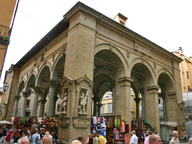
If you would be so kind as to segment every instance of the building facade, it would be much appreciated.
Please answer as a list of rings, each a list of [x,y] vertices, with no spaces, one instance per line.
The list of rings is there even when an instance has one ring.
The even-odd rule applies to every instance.
[[[15,11],[13,10],[15,10],[16,0],[8,0],[10,1],[5,0],[1,0],[0,3],[0,76],[1,78],[2,68],[3,70],[4,59],[6,54],[7,48],[9,44],[9,40],[11,31],[11,24],[13,16]]]
[[[192,57],[186,57],[183,53],[183,51],[181,47],[176,51],[172,53],[179,57],[183,60],[180,64],[181,76],[182,85],[182,89],[183,93],[191,92],[192,90]]]
[[[133,116],[131,104],[133,97],[131,94],[131,87],[135,95],[134,99],[136,103],[136,111],[137,113],[141,102],[142,104],[142,118],[146,120],[158,133],[162,134],[163,139],[167,138],[165,134],[168,130],[167,127],[171,124],[173,130],[178,128],[181,138],[186,128],[183,107],[182,89],[180,77],[179,64],[182,60],[173,54],[129,29],[124,26],[125,23],[119,23],[111,19],[80,2],[79,2],[65,14],[63,19],[22,58],[13,66],[8,71],[5,78],[5,82],[9,84],[9,88],[5,93],[3,100],[6,100],[6,110],[5,119],[9,120],[13,117],[20,115],[21,117],[26,115],[43,117],[44,116],[55,116],[59,108],[60,114],[59,140],[70,141],[75,140],[77,135],[82,135],[87,136],[89,133],[93,106],[93,116],[100,110],[102,105],[100,103],[104,94],[109,91],[113,92],[112,105],[112,112],[116,115],[120,115],[123,120],[130,124],[129,130],[131,127],[131,121]],[[164,115],[160,119],[158,97],[162,97],[164,104]]]

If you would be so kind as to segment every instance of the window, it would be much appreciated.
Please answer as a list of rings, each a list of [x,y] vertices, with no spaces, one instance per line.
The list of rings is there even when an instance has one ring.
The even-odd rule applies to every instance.
[[[124,22],[120,20],[120,24],[124,25]]]
[[[187,79],[189,79],[189,72],[187,70]]]
[[[29,108],[30,102],[30,100],[27,100],[26,108]]]
[[[191,92],[191,89],[189,85],[188,88],[188,92]]]
[[[112,113],[112,103],[108,103],[107,105],[108,109],[108,113]]]
[[[105,104],[103,104],[101,108],[101,113],[104,113],[105,111]]]

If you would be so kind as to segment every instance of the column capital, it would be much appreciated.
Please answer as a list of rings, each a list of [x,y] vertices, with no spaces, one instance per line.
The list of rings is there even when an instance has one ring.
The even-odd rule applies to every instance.
[[[168,92],[168,96],[176,96],[177,92],[176,94],[176,91],[172,91],[174,92]]]
[[[140,98],[134,98],[135,102],[138,103],[143,99]]]
[[[120,77],[122,78],[118,78],[118,82],[133,82],[133,78],[129,77]]]
[[[152,86],[148,86],[147,89],[148,91],[155,90],[157,90],[155,91],[159,90],[159,86],[155,85],[150,85]]]
[[[49,82],[49,86],[52,87],[56,87],[57,85],[57,81],[55,80],[50,80]]]
[[[118,78],[118,80],[117,80],[121,87],[122,87],[126,86],[131,87],[131,82],[133,82],[133,78],[127,77],[120,77],[122,78]]]
[[[144,94],[145,90],[144,88],[140,88],[139,91],[141,94]]]
[[[22,96],[16,95],[15,98],[16,101],[18,101],[21,97]]]
[[[48,101],[44,99],[42,99],[39,101],[43,104],[46,104],[44,103]]]
[[[29,96],[29,92],[21,92],[23,93],[23,97],[27,97],[26,98]]]
[[[32,89],[36,92],[34,93],[40,94],[41,92],[41,88],[39,87],[35,87]]]
[[[92,100],[97,101],[99,101],[99,98],[98,97],[94,97],[93,99],[92,97]]]

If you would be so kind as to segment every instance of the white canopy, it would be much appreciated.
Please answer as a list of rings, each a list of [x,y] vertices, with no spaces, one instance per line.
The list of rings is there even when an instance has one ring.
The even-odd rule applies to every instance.
[[[4,120],[5,121],[0,121],[0,125],[9,125],[13,124],[9,122]]]

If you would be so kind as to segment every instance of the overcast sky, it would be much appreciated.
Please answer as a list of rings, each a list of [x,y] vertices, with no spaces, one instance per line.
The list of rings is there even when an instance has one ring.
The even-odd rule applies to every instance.
[[[176,51],[179,47],[183,47],[183,53],[188,57],[192,56],[192,15],[191,0],[81,0],[81,2],[100,12],[110,18],[113,19],[119,12],[128,17],[127,23],[127,27],[137,33],[141,35],[167,50],[171,52]],[[16,17],[6,57],[0,84],[1,87],[4,79],[5,71],[9,69],[11,65],[16,63],[47,33],[62,19],[64,14],[74,6],[78,1],[76,0],[20,0],[19,6]]]

